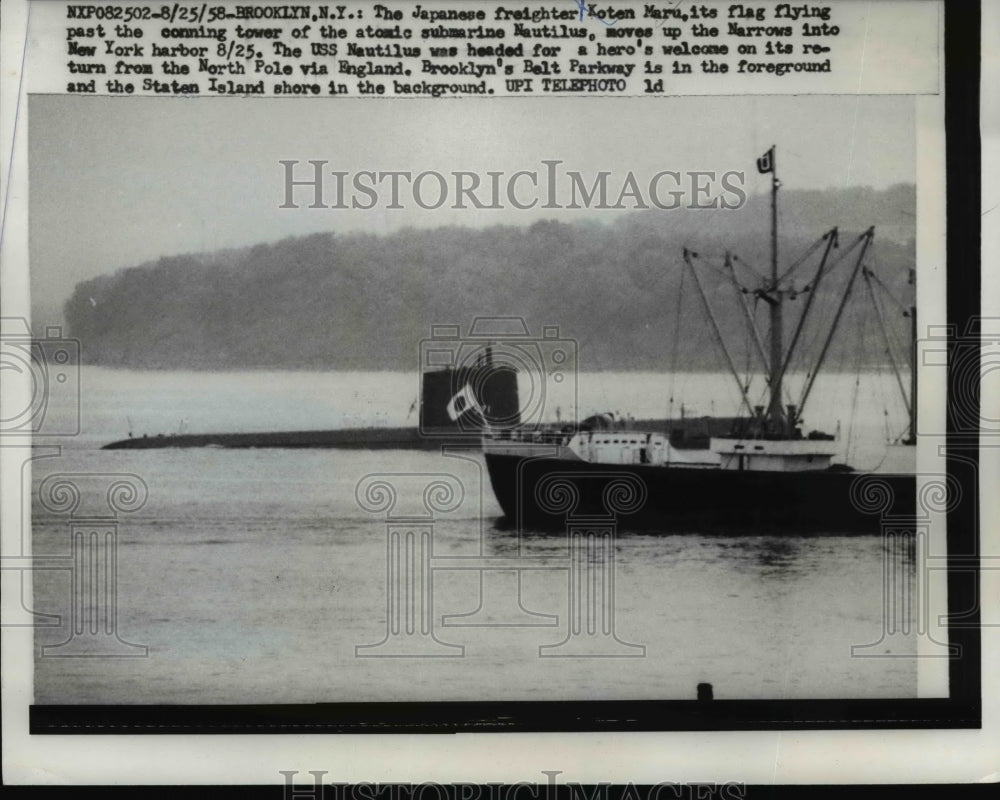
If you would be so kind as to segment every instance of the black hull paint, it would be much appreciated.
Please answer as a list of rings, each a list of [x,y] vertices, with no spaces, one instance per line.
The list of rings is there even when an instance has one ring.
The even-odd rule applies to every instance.
[[[487,453],[485,457],[494,493],[510,523],[525,528],[565,531],[568,517],[606,516],[605,492],[616,477],[623,477],[645,497],[636,510],[616,513],[619,528],[663,532],[716,532],[765,534],[776,529],[788,534],[831,533],[878,533],[883,516],[914,517],[916,506],[916,477],[912,474],[871,474],[837,470],[806,472],[770,472],[631,465],[607,465],[568,460]],[[625,486],[619,496],[628,506],[630,491]]]

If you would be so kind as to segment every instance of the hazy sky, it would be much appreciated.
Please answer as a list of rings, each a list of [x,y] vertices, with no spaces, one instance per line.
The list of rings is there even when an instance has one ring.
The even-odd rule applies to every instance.
[[[35,308],[58,309],[79,280],[167,255],[239,246],[319,231],[385,231],[407,226],[529,224],[540,218],[608,217],[625,212],[529,210],[423,210],[413,204],[403,210],[279,209],[284,193],[282,159],[328,159],[330,170],[477,171],[540,170],[542,159],[561,159],[563,170],[578,170],[587,178],[602,170],[648,178],[663,170],[745,170],[749,192],[767,186],[756,174],[755,158],[777,143],[780,176],[786,188],[868,185],[878,188],[915,180],[914,99],[882,96],[647,98],[541,98],[414,100],[331,99],[324,101],[218,98],[81,98],[34,95],[29,106],[31,268]]]

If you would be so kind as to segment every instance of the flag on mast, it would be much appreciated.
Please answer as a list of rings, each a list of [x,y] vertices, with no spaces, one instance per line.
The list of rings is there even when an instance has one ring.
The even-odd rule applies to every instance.
[[[762,174],[770,173],[774,172],[775,163],[775,146],[772,146],[764,155],[757,159],[757,165],[758,171]]]

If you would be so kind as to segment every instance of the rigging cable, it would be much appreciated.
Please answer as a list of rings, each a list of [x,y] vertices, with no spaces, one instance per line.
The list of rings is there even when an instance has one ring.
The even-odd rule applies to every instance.
[[[778,278],[778,282],[781,283],[787,278],[813,254],[822,244],[826,240],[821,238],[813,242],[800,257],[793,262]]]
[[[735,258],[727,251],[725,261],[727,278],[736,291],[736,298],[742,312],[748,333],[748,340],[746,344],[746,379],[744,383],[745,391],[749,391],[751,379],[752,353],[751,345],[755,347],[765,373],[769,371],[768,362],[764,346],[756,320],[759,295],[749,291],[742,286],[736,277],[734,264]],[[754,297],[754,304],[752,313],[748,305],[746,296],[751,293]]]
[[[698,258],[697,254],[685,248],[684,253],[684,260],[691,273],[694,284],[697,290],[717,345],[723,356],[726,364],[734,378],[740,391],[741,398],[751,416],[755,413],[739,378],[739,373],[726,346],[711,308],[691,258]]]
[[[870,269],[865,268],[863,272],[870,299],[875,310],[877,319],[885,342],[885,352],[894,375],[902,398],[908,414],[910,410],[900,371],[893,354],[892,345],[886,325],[882,308],[875,293],[870,278],[874,275]],[[881,359],[877,360],[881,366]],[[879,374],[881,375],[881,368]]]

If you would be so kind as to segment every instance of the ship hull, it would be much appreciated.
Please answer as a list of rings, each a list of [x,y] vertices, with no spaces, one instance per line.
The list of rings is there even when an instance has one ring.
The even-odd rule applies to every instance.
[[[869,474],[838,470],[791,472],[747,471],[683,467],[597,464],[583,461],[486,452],[485,459],[494,493],[509,523],[528,529],[564,531],[569,520],[615,514],[619,528],[661,532],[767,533],[776,530],[789,533],[879,533],[882,516],[914,517],[916,505],[916,477],[912,474]],[[617,493],[610,484],[619,482]]]

